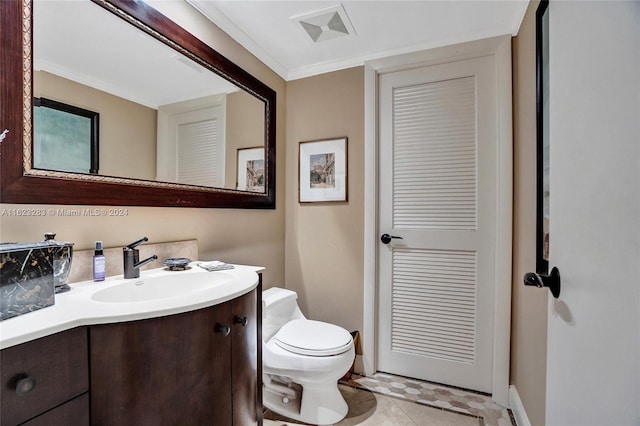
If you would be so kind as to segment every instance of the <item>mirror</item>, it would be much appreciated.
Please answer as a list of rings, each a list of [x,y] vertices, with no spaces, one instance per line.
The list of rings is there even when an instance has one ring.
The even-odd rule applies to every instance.
[[[536,11],[536,91],[537,115],[536,119],[537,143],[537,177],[536,236],[536,273],[545,275],[549,273],[549,255],[550,235],[549,231],[550,219],[549,211],[550,205],[550,164],[549,155],[550,149],[549,120],[549,25],[548,0],[542,0]]]
[[[2,202],[80,204],[275,208],[275,92],[235,65],[145,3],[117,0],[95,0],[79,2],[8,1],[13,9],[23,8],[23,34],[34,34],[22,44],[19,31],[12,32],[12,44],[20,46],[26,71],[33,67],[32,84],[22,83],[23,145],[18,169],[17,130],[10,129],[11,143],[2,145]],[[65,165],[72,156],[68,149],[75,121],[71,120],[48,125],[37,105],[33,113],[26,108],[34,97],[38,106],[44,100],[70,107],[63,113],[74,119],[73,108],[99,114],[99,144],[88,137],[75,142],[82,158]],[[4,117],[7,106],[14,112],[18,104],[6,105],[3,99],[3,126],[17,117]],[[10,16],[2,10],[3,30]],[[86,172],[81,166],[74,168],[76,163],[92,164]],[[33,32],[29,28],[29,11],[33,13]],[[8,185],[3,176],[8,168],[10,181]],[[2,52],[3,59],[11,53],[7,49]],[[19,79],[12,73],[14,84]]]

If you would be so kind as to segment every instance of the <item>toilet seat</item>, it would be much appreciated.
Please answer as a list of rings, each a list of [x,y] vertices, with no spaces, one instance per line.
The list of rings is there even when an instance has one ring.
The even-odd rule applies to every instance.
[[[282,326],[278,332],[274,335],[272,340],[281,348],[296,354],[312,356],[328,356],[337,355],[346,352],[352,346],[353,342],[350,333],[341,327],[331,324],[318,321],[302,319],[297,319],[289,322]]]

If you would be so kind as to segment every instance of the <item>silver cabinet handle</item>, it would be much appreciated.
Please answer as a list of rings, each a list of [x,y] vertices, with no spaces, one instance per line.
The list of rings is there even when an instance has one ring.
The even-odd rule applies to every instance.
[[[30,376],[24,376],[17,381],[16,386],[16,393],[21,396],[24,396],[30,392],[34,389],[36,385],[36,379]]]

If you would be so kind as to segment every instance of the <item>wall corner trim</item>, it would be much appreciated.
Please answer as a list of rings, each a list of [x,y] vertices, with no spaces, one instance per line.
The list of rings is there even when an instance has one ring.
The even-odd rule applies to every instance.
[[[531,426],[531,422],[529,420],[524,406],[522,402],[515,386],[510,384],[509,391],[509,407],[512,411],[514,415],[516,422],[517,426]]]

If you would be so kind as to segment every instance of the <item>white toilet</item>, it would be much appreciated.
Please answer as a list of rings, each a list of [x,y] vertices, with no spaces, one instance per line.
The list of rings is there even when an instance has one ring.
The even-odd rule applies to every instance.
[[[282,288],[269,288],[262,293],[263,321],[263,401],[265,406],[277,413],[302,422],[320,425],[337,423],[345,417],[348,411],[348,407],[337,386],[337,382],[349,369],[354,361],[355,353],[352,336],[347,330],[332,324],[306,319],[298,307],[296,293]]]

